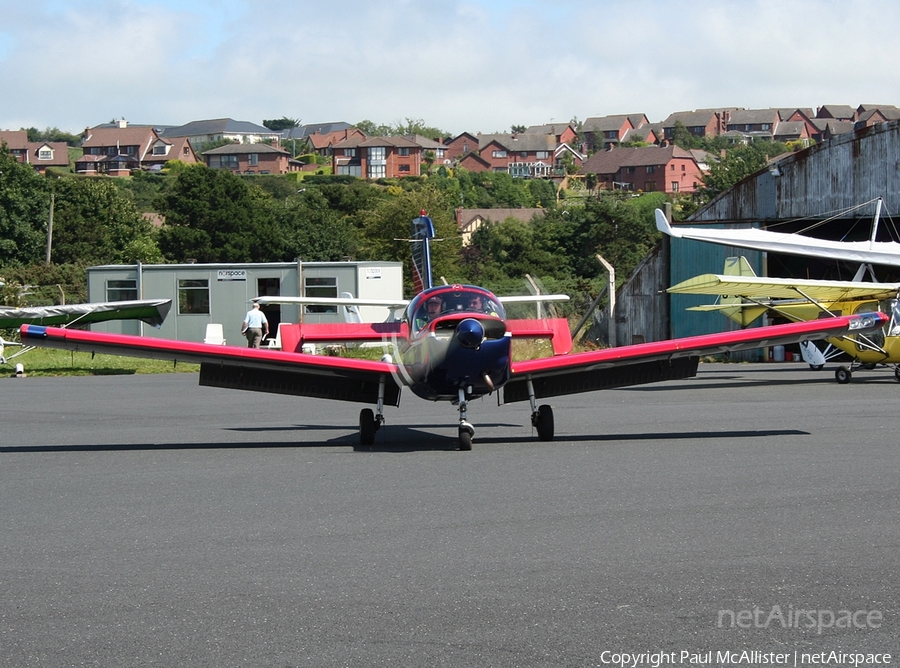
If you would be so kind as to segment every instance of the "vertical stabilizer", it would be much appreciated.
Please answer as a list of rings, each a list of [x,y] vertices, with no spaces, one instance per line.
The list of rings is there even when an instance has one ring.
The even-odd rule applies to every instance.
[[[414,290],[418,293],[425,289],[433,287],[432,282],[432,272],[430,250],[430,243],[434,236],[434,228],[433,221],[422,211],[420,216],[412,220],[412,249]]]
[[[733,308],[723,309],[722,314],[744,327],[746,327],[759,317],[765,313],[767,309],[744,301],[742,297],[722,295],[719,299],[719,305],[733,305]],[[755,273],[744,255],[725,258],[724,272],[726,276],[756,277]]]
[[[725,259],[724,274],[727,275],[734,276],[755,277],[756,275],[745,256],[738,256],[736,257],[729,257]]]

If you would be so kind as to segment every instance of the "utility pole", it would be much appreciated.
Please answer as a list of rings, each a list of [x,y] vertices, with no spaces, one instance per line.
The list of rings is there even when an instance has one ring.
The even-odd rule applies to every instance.
[[[51,263],[51,254],[52,234],[53,226],[54,204],[55,194],[51,192],[50,199],[50,204],[48,220],[45,260],[45,264],[48,265]]]

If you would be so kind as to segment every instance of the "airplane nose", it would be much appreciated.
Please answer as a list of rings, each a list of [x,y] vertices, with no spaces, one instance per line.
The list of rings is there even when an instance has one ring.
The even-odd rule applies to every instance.
[[[466,348],[472,349],[476,349],[480,347],[484,339],[484,329],[482,325],[478,320],[471,318],[466,318],[459,323],[456,330],[456,338],[460,345]]]

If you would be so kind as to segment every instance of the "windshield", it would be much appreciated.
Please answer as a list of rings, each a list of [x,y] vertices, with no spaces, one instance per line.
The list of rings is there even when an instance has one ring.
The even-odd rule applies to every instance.
[[[422,328],[429,322],[438,317],[457,313],[462,314],[466,313],[481,314],[505,319],[505,311],[497,299],[487,291],[459,286],[457,289],[424,294],[416,299],[420,302],[415,304],[413,310],[415,328]]]

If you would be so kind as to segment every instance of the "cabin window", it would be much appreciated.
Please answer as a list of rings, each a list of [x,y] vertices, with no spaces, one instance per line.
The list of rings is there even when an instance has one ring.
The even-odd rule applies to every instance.
[[[336,277],[304,277],[304,295],[308,298],[338,298],[337,280]],[[306,305],[305,312],[310,314],[337,313],[337,307],[333,305]]]
[[[119,301],[134,300],[138,299],[137,283],[136,279],[123,279],[119,280],[106,280],[106,301]]]
[[[209,287],[209,283],[208,279],[178,279],[178,310],[179,314],[209,314],[210,300]]]

